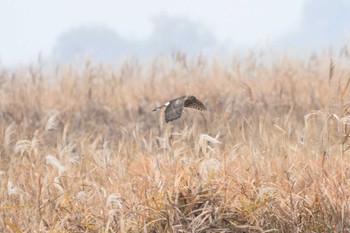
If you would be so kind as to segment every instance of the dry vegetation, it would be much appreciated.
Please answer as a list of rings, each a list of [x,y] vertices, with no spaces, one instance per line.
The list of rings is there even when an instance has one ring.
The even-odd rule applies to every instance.
[[[45,71],[45,66],[38,64],[12,71],[1,68],[0,76],[0,232],[307,232],[350,232],[350,184],[349,99],[350,60],[345,47],[340,55],[334,56],[331,65],[328,55],[319,55],[301,59],[274,55],[267,59],[264,54],[254,54],[227,62],[199,57],[190,61],[180,52],[169,58],[159,57],[150,64],[141,64],[132,59],[117,67],[87,63],[82,68],[58,67],[53,71]],[[150,111],[167,100],[184,94],[194,94],[211,109],[207,114],[188,110],[180,120],[165,124],[159,114]]]

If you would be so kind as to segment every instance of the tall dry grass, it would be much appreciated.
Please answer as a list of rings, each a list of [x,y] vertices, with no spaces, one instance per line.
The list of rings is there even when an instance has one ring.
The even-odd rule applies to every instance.
[[[13,72],[2,68],[0,72],[0,232],[345,232],[350,231],[350,148],[349,85],[350,76],[348,55],[333,56],[332,64],[327,55],[314,55],[309,58],[290,57],[274,55],[269,59],[254,54],[228,62],[200,57],[190,60],[179,52],[171,57],[159,57],[149,64],[141,64],[134,58],[117,67],[95,64],[87,61],[83,68],[58,67],[51,71],[39,63],[27,68],[18,68]],[[181,119],[165,125],[160,115],[150,111],[163,102],[184,94],[194,94],[211,109],[206,114],[186,110]]]

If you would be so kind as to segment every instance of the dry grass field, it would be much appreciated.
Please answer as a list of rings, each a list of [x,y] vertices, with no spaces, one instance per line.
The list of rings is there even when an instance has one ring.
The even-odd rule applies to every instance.
[[[129,59],[118,67],[87,62],[80,66],[58,66],[51,69],[39,63],[12,71],[0,67],[0,232],[261,232],[350,232],[350,98],[350,59],[345,47],[340,54],[305,57],[275,55],[251,54],[227,61],[202,57],[190,59],[180,52],[168,57],[158,57],[149,63],[141,64],[135,59]],[[210,109],[209,113],[186,109],[181,119],[165,124],[161,112],[152,112],[152,109],[171,99],[186,94],[196,95]]]

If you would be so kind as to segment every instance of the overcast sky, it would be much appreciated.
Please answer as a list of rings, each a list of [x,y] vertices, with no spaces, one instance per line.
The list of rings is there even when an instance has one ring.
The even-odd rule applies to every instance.
[[[51,57],[60,37],[70,31],[84,27],[101,27],[113,31],[117,37],[127,41],[146,41],[155,40],[163,35],[156,35],[157,20],[165,17],[187,20],[203,28],[215,38],[216,44],[229,48],[237,48],[247,46],[253,46],[260,43],[278,41],[291,35],[291,38],[296,37],[297,33],[305,30],[305,13],[310,14],[310,0],[220,0],[216,1],[210,0],[150,0],[146,1],[126,0],[63,0],[58,1],[36,0],[0,0],[0,62],[5,65],[24,64],[36,60],[40,52],[45,59]],[[333,3],[342,2],[343,6],[349,6],[349,0],[337,0],[335,1],[328,1]],[[322,14],[325,9],[314,9]],[[327,7],[326,0],[315,1],[322,2]],[[166,25],[167,28],[171,31],[171,25]],[[135,46],[129,42],[128,46]],[[144,43],[137,46],[146,46]],[[344,30],[344,35],[349,31]],[[187,36],[186,41],[191,40]],[[350,8],[346,9],[348,13]]]

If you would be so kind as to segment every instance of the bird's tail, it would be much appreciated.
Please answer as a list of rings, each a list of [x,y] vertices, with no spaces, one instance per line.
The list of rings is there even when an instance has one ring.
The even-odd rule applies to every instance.
[[[164,105],[161,106],[156,108],[151,111],[157,111],[163,108],[164,107],[166,106]]]

